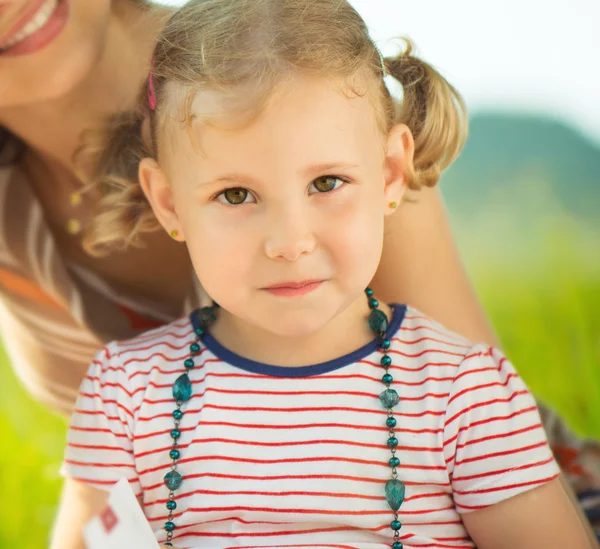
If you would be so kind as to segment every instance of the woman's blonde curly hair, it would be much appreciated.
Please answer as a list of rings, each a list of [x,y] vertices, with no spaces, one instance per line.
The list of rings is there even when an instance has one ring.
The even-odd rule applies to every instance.
[[[278,83],[294,72],[318,76],[347,79],[359,74],[366,75],[382,129],[387,132],[394,124],[403,123],[409,127],[415,140],[415,153],[405,181],[412,190],[435,185],[441,173],[458,155],[466,138],[466,110],[461,96],[436,70],[413,55],[411,42],[405,40],[405,48],[395,57],[382,59],[368,32],[365,22],[347,0],[191,0],[171,16],[156,44],[153,59],[152,77],[157,105],[156,110],[151,110],[148,103],[148,83],[140,92],[137,110],[116,114],[84,145],[83,152],[92,155],[95,175],[91,185],[100,187],[102,195],[97,214],[85,233],[84,244],[88,252],[99,255],[116,248],[139,244],[143,233],[159,227],[138,182],[138,169],[141,158],[158,155],[157,145],[165,128],[173,119],[172,90],[179,89],[187,90],[184,108],[187,112],[196,93],[201,90],[216,91],[233,97],[242,90],[254,113],[261,112]],[[403,99],[399,101],[392,97],[384,81],[385,73],[398,81],[403,89]]]

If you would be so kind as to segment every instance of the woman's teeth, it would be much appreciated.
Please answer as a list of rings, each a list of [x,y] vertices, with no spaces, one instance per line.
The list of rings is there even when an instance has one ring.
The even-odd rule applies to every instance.
[[[13,46],[27,38],[44,26],[49,20],[57,5],[58,0],[47,0],[24,28],[7,42],[0,45],[0,51],[5,50]]]

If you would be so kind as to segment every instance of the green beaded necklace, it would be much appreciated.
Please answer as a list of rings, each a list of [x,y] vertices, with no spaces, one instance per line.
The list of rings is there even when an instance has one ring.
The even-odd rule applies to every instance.
[[[365,291],[371,311],[368,317],[368,323],[371,329],[379,339],[379,347],[383,354],[380,362],[385,371],[382,381],[386,388],[378,397],[388,413],[386,425],[389,429],[387,445],[391,452],[391,457],[388,462],[391,469],[391,479],[385,484],[385,493],[386,499],[394,514],[394,518],[390,525],[394,535],[391,549],[403,549],[403,544],[400,540],[400,530],[402,525],[399,520],[398,511],[405,498],[405,485],[398,478],[397,471],[400,461],[396,454],[397,440],[394,430],[397,423],[392,410],[400,401],[397,391],[389,387],[394,379],[388,371],[392,363],[391,357],[387,353],[391,343],[387,337],[388,319],[385,313],[378,309],[380,303],[374,298],[372,289],[368,288]],[[169,434],[173,441],[169,456],[172,461],[169,472],[164,476],[164,484],[169,490],[169,498],[165,506],[169,512],[164,527],[167,539],[165,545],[170,546],[176,526],[173,520],[173,513],[177,507],[175,492],[183,485],[183,477],[177,470],[177,464],[181,454],[178,448],[178,440],[181,435],[179,426],[184,414],[181,406],[192,397],[192,384],[187,373],[195,367],[194,358],[200,351],[200,342],[210,326],[216,321],[216,304],[212,307],[204,307],[194,312],[199,327],[195,329],[196,341],[190,345],[190,357],[184,361],[186,372],[177,378],[171,390],[176,403],[176,408],[173,412],[174,427]]]

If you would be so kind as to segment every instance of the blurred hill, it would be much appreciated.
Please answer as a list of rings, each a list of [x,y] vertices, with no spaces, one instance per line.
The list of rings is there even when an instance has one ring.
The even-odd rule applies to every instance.
[[[509,206],[515,217],[527,218],[543,215],[547,205],[535,199],[543,186],[543,195],[552,197],[553,206],[581,221],[600,225],[600,147],[570,126],[562,122],[545,118],[501,113],[483,113],[473,116],[470,122],[470,134],[463,153],[442,177],[442,188],[450,209],[454,217],[468,217],[483,207],[487,209],[499,201],[503,207]],[[535,191],[528,187],[535,186]]]

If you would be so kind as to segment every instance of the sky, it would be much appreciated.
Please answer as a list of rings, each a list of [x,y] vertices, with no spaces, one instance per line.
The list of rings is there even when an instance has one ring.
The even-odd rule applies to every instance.
[[[415,43],[417,54],[435,66],[463,95],[471,112],[489,108],[546,115],[568,121],[600,144],[600,0],[350,0],[365,19],[376,42],[387,56],[397,51],[392,38],[406,35]],[[159,0],[165,4],[182,5],[183,0]]]

